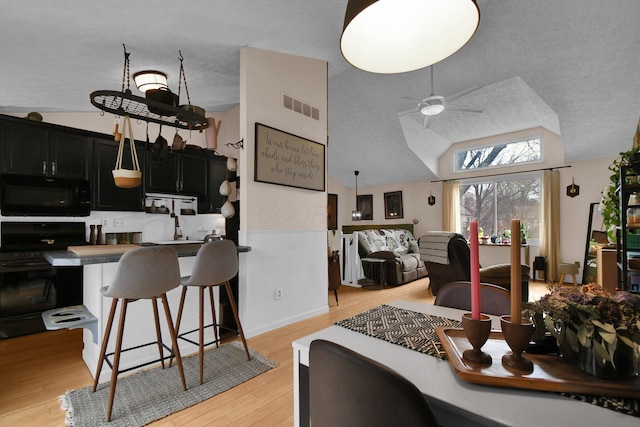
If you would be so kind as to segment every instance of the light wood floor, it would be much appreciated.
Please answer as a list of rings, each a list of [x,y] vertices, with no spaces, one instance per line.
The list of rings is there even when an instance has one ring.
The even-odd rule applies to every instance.
[[[293,374],[291,342],[343,319],[383,303],[401,299],[431,303],[435,300],[428,288],[428,279],[422,279],[403,286],[378,291],[342,286],[339,291],[340,305],[336,306],[333,294],[329,295],[330,312],[248,339],[249,346],[279,363],[278,367],[262,375],[197,405],[151,424],[156,427],[185,426],[293,426]],[[82,338],[80,330],[69,331],[63,330],[0,341],[0,426],[64,426],[65,411],[61,409],[58,398],[68,390],[92,385],[92,377],[81,357]],[[545,288],[544,282],[530,288],[536,299]]]
[[[248,339],[249,346],[277,362],[279,367],[202,403],[158,421],[152,426],[289,426],[293,425],[293,390],[292,341],[328,326],[337,321],[385,302],[401,299],[434,302],[425,278],[403,286],[377,291],[342,286],[339,291],[340,306],[336,306],[333,294],[329,295],[329,313],[303,321]],[[68,390],[92,385],[92,377],[81,357],[82,343],[82,330],[61,330],[0,341],[0,426],[64,426],[66,412],[60,408],[59,397]]]

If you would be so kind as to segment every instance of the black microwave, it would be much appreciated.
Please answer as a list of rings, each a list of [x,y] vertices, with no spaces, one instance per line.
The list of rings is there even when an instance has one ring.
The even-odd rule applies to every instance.
[[[0,177],[0,206],[1,214],[5,216],[88,216],[90,212],[90,185],[88,180],[39,176],[5,174]]]

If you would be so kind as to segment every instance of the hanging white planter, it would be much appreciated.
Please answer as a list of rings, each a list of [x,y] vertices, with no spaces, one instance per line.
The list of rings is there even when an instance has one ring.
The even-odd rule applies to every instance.
[[[226,180],[222,182],[219,188],[219,194],[223,196],[228,196],[231,192],[231,187],[228,180]]]
[[[232,203],[227,200],[223,205],[221,208],[221,214],[226,218],[232,218],[235,214],[235,209]]]
[[[234,158],[228,157],[227,159],[226,166],[228,170],[232,172],[237,170],[237,162]]]

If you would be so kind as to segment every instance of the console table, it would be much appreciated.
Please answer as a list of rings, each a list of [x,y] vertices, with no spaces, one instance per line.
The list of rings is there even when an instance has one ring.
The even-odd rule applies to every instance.
[[[552,393],[510,388],[492,387],[473,384],[460,380],[446,361],[394,344],[337,326],[332,326],[293,342],[294,396],[294,417],[296,426],[309,426],[308,411],[309,407],[308,396],[309,344],[316,339],[324,339],[340,344],[390,367],[413,382],[423,393],[432,407],[441,426],[516,426],[529,427],[550,426],[609,425],[618,427],[639,425],[637,418]],[[397,307],[453,319],[460,319],[463,311],[454,309],[407,301],[397,301],[389,304]],[[499,318],[492,316],[492,328],[500,329]],[[383,396],[380,404],[384,404]]]

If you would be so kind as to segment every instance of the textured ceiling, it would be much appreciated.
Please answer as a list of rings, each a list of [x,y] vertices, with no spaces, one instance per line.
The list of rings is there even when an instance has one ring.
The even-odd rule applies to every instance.
[[[444,112],[425,130],[418,115],[396,115],[416,105],[402,96],[423,98],[431,92],[428,69],[396,75],[376,75],[352,68],[340,56],[339,39],[347,0],[271,0],[264,2],[243,0],[139,1],[105,0],[98,3],[79,0],[60,0],[55,2],[0,0],[0,57],[0,112],[95,111],[88,94],[97,89],[120,90],[122,75],[122,42],[131,54],[131,72],[156,68],[168,72],[170,85],[175,91],[179,69],[178,50],[182,51],[191,100],[209,111],[224,111],[239,102],[239,49],[248,46],[325,60],[329,63],[329,175],[350,187],[354,186],[353,170],[360,170],[359,187],[433,178],[437,176],[437,157],[452,143],[541,125],[561,135],[567,162],[612,156],[630,148],[640,110],[640,24],[640,2],[634,0],[599,1],[595,0],[530,1],[526,0],[480,0],[481,21],[477,34],[462,50],[434,67],[434,93],[446,96],[476,85],[482,88],[455,102],[485,110],[482,114]]]

